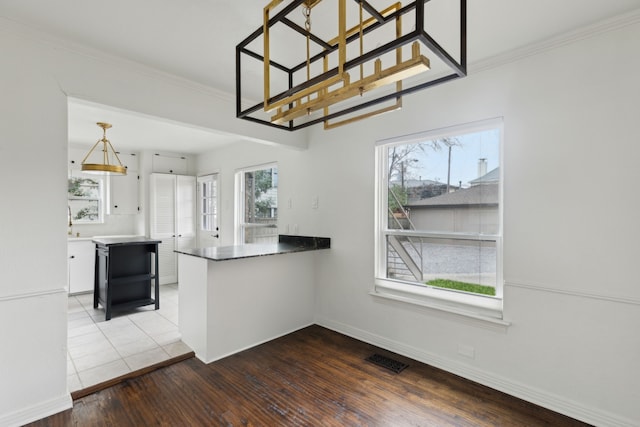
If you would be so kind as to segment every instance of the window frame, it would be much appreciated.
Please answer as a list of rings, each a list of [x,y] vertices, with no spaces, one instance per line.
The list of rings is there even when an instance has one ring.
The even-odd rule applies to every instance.
[[[213,173],[198,177],[197,180],[198,189],[197,193],[198,201],[198,231],[215,233],[219,231],[219,214],[218,210],[219,190],[219,173]],[[204,195],[202,184],[206,183],[215,183],[215,196]],[[205,212],[205,205],[204,200],[214,199],[216,201],[213,205],[213,212]],[[205,227],[205,217],[212,223],[210,227]]]
[[[235,219],[234,230],[235,228],[234,239],[235,245],[245,245],[245,229],[259,226],[255,223],[246,223],[244,213],[245,213],[244,196],[246,190],[244,177],[245,173],[268,169],[276,169],[277,173],[276,184],[274,188],[279,189],[279,170],[277,161],[237,169],[235,175],[235,189],[234,194],[235,204]],[[277,196],[275,209],[276,215],[276,223],[275,228],[278,229],[278,203]]]
[[[455,313],[474,318],[501,324],[508,324],[502,320],[503,307],[503,189],[504,165],[503,161],[504,139],[504,126],[502,117],[406,135],[377,141],[375,149],[375,193],[374,284],[371,295]],[[499,225],[497,234],[443,232],[419,230],[396,230],[388,228],[388,148],[397,145],[404,145],[448,137],[454,137],[496,128],[499,133],[499,162],[500,172],[498,218]],[[387,239],[389,235],[472,240],[495,242],[496,252],[496,296],[487,296],[418,285],[416,283],[387,277]]]
[[[73,225],[103,224],[105,221],[106,194],[108,183],[105,175],[95,174],[87,174],[78,170],[70,169],[68,175],[68,181],[73,178],[90,179],[98,182],[98,198],[80,197],[78,196],[72,197],[68,190],[68,195],[67,199],[70,211],[71,209],[71,202],[75,200],[97,201],[98,207],[98,218],[95,220],[86,220],[71,218]]]

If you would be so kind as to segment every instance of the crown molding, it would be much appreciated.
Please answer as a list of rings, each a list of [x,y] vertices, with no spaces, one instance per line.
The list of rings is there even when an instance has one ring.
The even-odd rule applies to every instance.
[[[605,20],[538,42],[481,60],[469,64],[469,74],[475,73],[494,68],[555,49],[570,44],[631,25],[636,24],[640,22],[640,8],[630,12]]]
[[[164,71],[148,65],[99,50],[68,39],[58,37],[19,22],[0,16],[0,31],[7,31],[32,41],[92,59],[119,65],[137,73],[205,94],[225,102],[235,102],[236,98],[234,94]],[[592,37],[638,23],[640,22],[640,8],[630,12],[574,30],[570,32],[484,59],[469,64],[469,74],[475,73],[494,68],[545,52]]]
[[[225,102],[235,102],[235,94],[230,93],[159,69],[154,67],[113,54],[64,38],[56,36],[14,20],[4,17],[0,17],[0,31],[5,31],[27,40],[59,50],[63,50],[93,60],[100,61],[128,69],[133,72],[171,84],[179,86],[205,94]]]

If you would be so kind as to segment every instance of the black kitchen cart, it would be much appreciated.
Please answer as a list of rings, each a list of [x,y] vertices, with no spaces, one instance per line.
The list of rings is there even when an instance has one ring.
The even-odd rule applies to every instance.
[[[140,237],[118,237],[96,238],[92,240],[96,245],[95,261],[94,308],[98,308],[99,303],[104,308],[106,320],[111,320],[112,311],[129,310],[137,307],[155,304],[155,310],[159,309],[158,245],[161,241],[139,236]],[[150,290],[154,286],[153,298]]]

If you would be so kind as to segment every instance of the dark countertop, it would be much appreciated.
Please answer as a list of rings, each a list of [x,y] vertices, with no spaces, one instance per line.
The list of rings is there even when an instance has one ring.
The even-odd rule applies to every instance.
[[[279,243],[261,244],[251,244],[231,246],[199,248],[180,250],[175,250],[175,252],[187,255],[203,258],[214,261],[222,261],[272,255],[292,253],[330,248],[330,238],[299,236],[279,235]]]
[[[146,244],[157,244],[161,243],[161,240],[153,239],[147,237],[141,236],[134,236],[130,237],[115,237],[93,238],[92,241],[97,244],[103,246],[127,245]]]

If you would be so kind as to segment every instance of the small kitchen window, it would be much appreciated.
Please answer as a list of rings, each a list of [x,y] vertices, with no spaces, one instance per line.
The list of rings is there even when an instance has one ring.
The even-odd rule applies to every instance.
[[[102,223],[104,214],[104,177],[100,176],[84,174],[78,171],[70,171],[68,181],[68,201],[70,221],[74,224]]]

